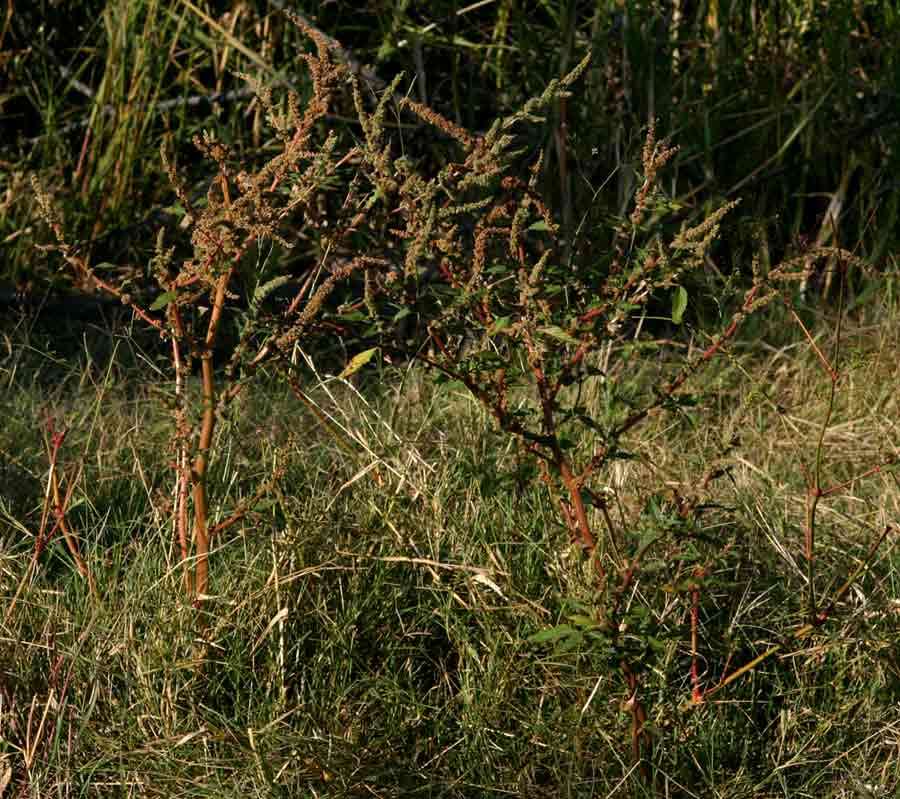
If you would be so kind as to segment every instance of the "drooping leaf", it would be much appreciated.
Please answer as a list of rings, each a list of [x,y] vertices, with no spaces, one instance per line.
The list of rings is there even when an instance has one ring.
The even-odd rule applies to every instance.
[[[688,301],[688,293],[684,287],[679,286],[673,295],[672,302],[671,318],[674,323],[679,325],[682,323],[683,315],[687,307]]]
[[[563,638],[573,635],[577,631],[570,625],[566,624],[562,624],[555,627],[542,630],[530,636],[527,640],[531,643],[539,644],[542,643],[555,642]]]
[[[159,310],[165,307],[177,298],[177,293],[173,291],[166,292],[158,296],[153,302],[150,307],[151,311]]]
[[[492,336],[510,326],[511,320],[509,316],[496,318],[493,324],[487,334]]]
[[[543,326],[545,327],[538,328],[538,332],[542,333],[542,334],[571,345],[578,345],[582,344],[579,340],[572,336],[562,328],[556,325]]]
[[[378,349],[377,347],[366,350],[355,355],[339,375],[339,378],[345,379],[354,374],[372,359]]]
[[[571,635],[560,639],[554,649],[554,654],[561,654],[570,651],[583,644],[584,640],[584,636],[580,631],[576,631]]]
[[[254,291],[253,298],[253,305],[258,306],[274,291],[288,283],[291,279],[291,275],[280,275],[264,283],[257,286]]]

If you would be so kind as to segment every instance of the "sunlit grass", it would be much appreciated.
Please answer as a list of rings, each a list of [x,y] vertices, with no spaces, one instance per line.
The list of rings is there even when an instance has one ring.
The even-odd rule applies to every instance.
[[[210,479],[223,508],[240,500],[277,461],[287,465],[268,502],[213,543],[213,578],[203,626],[182,598],[164,451],[166,412],[126,368],[72,358],[66,371],[39,353],[22,329],[12,332],[5,361],[0,450],[5,486],[0,527],[4,607],[30,561],[40,515],[45,465],[40,428],[48,412],[70,431],[61,461],[76,484],[69,516],[100,590],[93,600],[60,541],[51,542],[2,631],[3,766],[29,795],[431,795],[645,795],[627,751],[629,719],[621,686],[590,649],[555,653],[526,639],[564,619],[565,599],[590,589],[549,498],[538,485],[516,481],[517,459],[475,404],[455,389],[436,389],[414,369],[397,388],[366,395],[333,379],[308,393],[354,446],[354,459],[335,443],[334,435],[275,384],[262,384],[220,434],[222,456]],[[895,789],[900,771],[896,750],[898,567],[895,535],[887,542],[827,625],[697,708],[689,709],[689,631],[683,602],[668,608],[676,638],[643,689],[655,738],[654,763],[658,789],[677,796],[794,796],[813,791],[850,796],[856,784]],[[721,536],[738,555],[720,587],[704,595],[699,651],[709,683],[790,633],[804,617],[804,572],[800,559],[805,484],[800,466],[824,411],[821,368],[800,339],[769,349],[764,334],[750,346],[735,345],[722,372],[702,385],[712,414],[701,426],[662,424],[646,429],[635,446],[641,457],[609,473],[610,486],[626,519],[648,493],[693,483],[716,457],[727,474],[710,485],[710,535]],[[827,442],[829,472],[839,481],[896,449],[897,316],[873,316],[846,331],[863,361],[849,369]],[[855,482],[822,509],[819,579],[825,595],[847,578],[882,525],[897,523],[900,491],[894,475]],[[740,436],[741,441],[722,457],[722,438]]]

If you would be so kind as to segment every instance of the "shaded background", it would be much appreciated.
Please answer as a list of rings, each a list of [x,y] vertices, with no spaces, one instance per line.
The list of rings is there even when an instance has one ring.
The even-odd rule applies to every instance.
[[[401,89],[472,129],[484,130],[495,117],[516,109],[592,50],[593,63],[574,95],[529,134],[522,147],[535,155],[543,149],[545,190],[565,228],[573,260],[595,258],[611,220],[624,212],[634,187],[634,170],[648,120],[682,149],[664,178],[680,221],[695,222],[724,201],[741,197],[707,266],[703,290],[715,293],[718,280],[749,274],[752,252],[771,264],[818,244],[840,244],[883,271],[896,268],[900,171],[900,15],[894,2],[718,0],[707,2],[523,2],[516,0],[351,3],[290,3],[383,82],[404,71]],[[310,44],[279,12],[283,2],[204,2],[200,0],[104,0],[61,2],[42,1],[8,6],[0,31],[0,120],[0,299],[5,307],[69,282],[58,258],[33,246],[49,239],[37,215],[28,175],[37,173],[62,206],[69,236],[81,242],[99,268],[143,278],[159,225],[174,227],[173,195],[161,167],[158,147],[165,141],[201,192],[207,168],[189,143],[193,134],[212,129],[251,165],[269,150],[262,112],[237,72],[305,94],[309,82],[296,56]],[[396,130],[398,145],[413,156],[443,162],[454,155],[423,126],[405,123]],[[330,122],[347,137],[359,134],[339,112]],[[300,246],[289,256],[302,262],[313,254]],[[856,290],[864,289],[863,276],[853,275]]]

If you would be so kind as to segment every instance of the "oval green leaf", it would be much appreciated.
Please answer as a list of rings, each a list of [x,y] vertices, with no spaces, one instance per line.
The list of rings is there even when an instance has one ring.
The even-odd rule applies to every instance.
[[[679,325],[682,323],[683,315],[687,307],[688,301],[688,293],[684,287],[680,286],[676,289],[672,299],[672,306],[671,317],[673,322]]]
[[[355,373],[372,359],[378,348],[372,348],[356,354],[339,375],[342,380],[347,378]]]
[[[173,291],[166,292],[158,296],[150,306],[150,310],[153,311],[161,309],[165,307],[177,298],[177,294]]]

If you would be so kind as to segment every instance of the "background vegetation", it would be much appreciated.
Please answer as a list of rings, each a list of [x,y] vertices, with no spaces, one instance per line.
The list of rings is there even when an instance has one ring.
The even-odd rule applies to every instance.
[[[400,93],[424,102],[468,129],[481,130],[541,92],[550,78],[568,72],[589,49],[594,55],[576,102],[566,102],[523,146],[543,151],[546,190],[578,249],[574,231],[622,214],[636,186],[635,163],[648,119],[682,148],[669,178],[669,196],[687,221],[697,221],[724,199],[743,198],[716,258],[715,270],[746,274],[750,253],[761,250],[772,263],[815,242],[840,244],[875,263],[893,263],[898,228],[897,150],[900,16],[892,3],[723,2],[533,3],[499,0],[487,3],[371,3],[358,6],[337,2],[309,8],[323,31],[337,38],[360,65],[368,65],[384,83],[404,71]],[[189,162],[197,162],[191,136],[208,128],[243,155],[264,157],[263,110],[236,72],[303,91],[306,79],[296,54],[305,46],[301,33],[275,12],[281,4],[99,1],[64,5],[41,0],[6,14],[2,41],[7,87],[2,96],[4,209],[5,281],[15,283],[52,278],[56,272],[34,256],[36,212],[26,176],[35,171],[67,201],[67,221],[100,261],[145,263],[172,198],[157,153],[163,139]],[[446,158],[446,147],[419,124],[402,128],[403,144],[418,157]]]
[[[650,419],[603,477],[614,522],[638,542],[658,533],[699,544],[683,563],[706,565],[705,539],[718,554],[702,584],[673,580],[680,567],[654,559],[628,591],[623,650],[644,654],[641,695],[653,748],[636,763],[629,745],[634,706],[590,614],[598,589],[534,468],[457,382],[438,385],[398,356],[344,379],[334,378],[354,353],[319,339],[306,371],[301,404],[268,374],[221,419],[209,481],[225,521],[265,484],[270,491],[213,546],[214,574],[203,627],[179,588],[166,406],[151,378],[162,374],[161,349],[119,306],[85,294],[94,287],[60,265],[29,180],[36,174],[61,209],[74,252],[152,303],[151,263],[160,226],[184,258],[183,215],[158,154],[162,142],[184,176],[188,198],[202,207],[215,167],[190,145],[193,135],[212,130],[249,169],[260,168],[277,150],[261,104],[238,73],[309,99],[311,86],[296,56],[310,46],[275,3],[204,3],[181,0],[41,3],[8,6],[2,24],[0,279],[3,327],[0,457],[0,591],[5,599],[0,659],[0,795],[610,796],[892,796],[900,791],[897,550],[891,527],[897,525],[897,280],[900,17],[892,3],[432,3],[308,4],[308,17],[376,87],[405,72],[395,93],[429,105],[455,123],[483,133],[594,52],[573,96],[553,104],[544,122],[516,132],[524,163],[543,155],[538,187],[558,222],[565,261],[584,273],[609,251],[644,177],[641,154],[649,121],[679,147],[662,178],[650,220],[668,240],[739,197],[702,264],[681,282],[689,302],[678,309],[670,285],[651,296],[627,333],[635,343],[645,331],[689,352],[731,313],[754,275],[821,245],[841,246],[859,258],[810,263],[809,277],[745,326],[694,388],[692,407]],[[434,172],[454,162],[453,142],[391,104],[385,127],[404,154]],[[798,637],[808,616],[809,571],[802,555],[812,486],[823,490],[816,580],[824,599],[839,599],[828,622]],[[325,204],[275,257],[283,273],[302,277],[323,254],[322,228],[336,211]],[[625,404],[661,383],[672,364],[655,348],[615,371]],[[702,705],[690,702],[698,671],[708,688],[773,647],[781,648]],[[351,140],[362,140],[349,93],[328,114],[327,125]],[[601,413],[610,400],[595,383],[584,404]],[[702,510],[688,530],[679,501],[686,497]],[[75,548],[48,509],[62,505]]]

